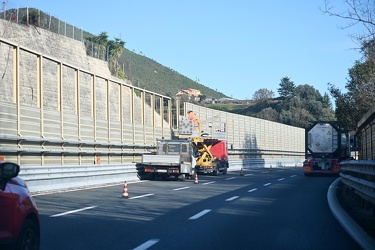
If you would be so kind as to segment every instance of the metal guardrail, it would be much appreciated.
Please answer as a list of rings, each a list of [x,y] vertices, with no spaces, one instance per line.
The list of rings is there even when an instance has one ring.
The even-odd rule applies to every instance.
[[[65,190],[80,189],[95,186],[109,185],[115,183],[122,183],[125,181],[129,181],[138,180],[138,172],[135,163],[130,163],[126,164],[117,164],[95,165],[81,165],[59,166],[33,166],[21,167],[20,176],[27,184],[31,193],[36,194]]]
[[[341,162],[341,171],[340,176],[343,183],[348,186],[352,188],[356,194],[360,196],[363,199],[375,205],[375,161],[363,160],[356,161],[356,160],[347,161]]]
[[[104,155],[108,154],[125,155],[137,156],[138,155],[147,154],[149,150],[155,149],[155,145],[147,144],[130,144],[118,143],[104,142],[92,141],[74,140],[70,140],[51,138],[26,137],[24,136],[0,135],[0,141],[22,141],[27,142],[46,143],[62,145],[73,145],[80,149],[73,150],[69,149],[63,149],[49,148],[43,144],[43,148],[11,147],[0,147],[0,152],[17,152],[32,153],[30,152],[47,154],[49,153],[56,154],[62,154],[60,153],[69,154],[100,154]],[[88,146],[92,146],[94,149],[89,150],[80,148],[83,145]],[[105,147],[105,149],[98,150],[97,146]]]
[[[136,163],[128,163],[124,164],[110,164],[88,165],[45,166],[25,166],[21,167],[20,176],[27,184],[31,193],[34,195],[52,192],[56,192],[68,190],[87,188],[95,186],[102,186],[114,184],[119,184],[125,181],[138,181],[140,178]],[[246,159],[229,159],[229,167],[228,171],[240,171],[242,168],[247,169],[267,168],[272,170],[272,167],[296,166],[301,166],[302,163],[297,159],[287,158],[264,159],[260,158],[250,158]]]

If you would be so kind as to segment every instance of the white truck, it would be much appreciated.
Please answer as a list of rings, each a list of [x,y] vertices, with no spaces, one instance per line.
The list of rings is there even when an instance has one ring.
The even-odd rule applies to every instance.
[[[187,178],[195,178],[196,152],[190,140],[185,140],[178,139],[174,140],[161,140],[157,141],[156,150],[153,154],[144,154],[142,157],[141,163],[136,164],[144,171],[143,178],[151,179],[155,179],[159,178],[166,179],[173,177],[183,181]]]

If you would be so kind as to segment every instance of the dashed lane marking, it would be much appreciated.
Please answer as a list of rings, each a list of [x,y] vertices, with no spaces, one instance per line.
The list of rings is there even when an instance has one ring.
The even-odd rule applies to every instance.
[[[207,185],[215,183],[215,181],[211,181],[211,182],[204,183],[201,185]]]
[[[145,250],[149,248],[155,244],[160,240],[158,239],[153,239],[149,240],[141,245],[133,249],[134,250]]]
[[[246,174],[243,176],[250,176],[254,174],[252,174]]]
[[[271,185],[271,183],[267,183],[262,186],[267,186]]]
[[[206,209],[193,216],[189,218],[189,220],[193,220],[197,219],[210,212],[212,210],[210,209]]]
[[[92,209],[98,207],[96,206],[89,206],[91,207],[87,207],[80,209],[70,211],[58,214],[52,215],[49,217],[57,217],[66,215],[79,212],[86,210]]]
[[[281,178],[276,181],[282,181],[286,178]]]
[[[145,197],[155,195],[153,194],[144,194],[146,195],[137,196],[129,198],[130,199],[136,199]]]
[[[183,187],[174,189],[172,190],[177,191],[185,189],[189,189],[191,187]]]
[[[257,188],[254,188],[248,191],[249,192],[253,192],[257,190]]]
[[[225,200],[226,201],[232,201],[240,197],[238,196],[234,196]]]
[[[289,176],[292,177],[296,177],[298,175],[291,175],[293,176]]]
[[[224,180],[229,180],[237,178],[235,177],[230,177],[226,179]]]

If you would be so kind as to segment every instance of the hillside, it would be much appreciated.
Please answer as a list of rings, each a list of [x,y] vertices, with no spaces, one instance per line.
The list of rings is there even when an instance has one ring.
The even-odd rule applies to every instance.
[[[205,97],[211,97],[216,98],[227,97],[223,94],[194,81],[170,68],[164,66],[157,62],[142,55],[137,54],[125,48],[118,61],[127,77],[127,79],[131,81],[133,85],[142,88],[174,98],[175,94],[181,90],[191,88],[200,90]],[[24,8],[12,9],[7,10],[5,20],[8,20],[12,17],[19,17],[18,23],[26,24],[26,11],[29,10],[29,23],[44,30],[48,30],[54,33],[61,34],[60,26],[66,27],[64,32],[65,36],[84,42],[88,55],[99,52],[94,50],[98,47],[91,48],[91,42],[87,42],[87,38],[95,36],[89,32],[79,29],[68,23],[61,23],[59,19],[48,14],[40,10],[32,8],[29,9]],[[95,54],[95,58],[105,59],[105,50],[103,54]],[[2,16],[5,16],[4,12],[0,12]],[[63,35],[61,39],[66,39]],[[104,60],[103,63],[108,64]]]
[[[176,93],[183,89],[191,88],[200,90],[202,94],[208,97],[216,98],[227,97],[225,94],[216,91],[194,81],[170,68],[166,67],[155,61],[142,55],[137,54],[125,48],[121,56],[118,61],[129,80],[136,86],[161,94],[171,97],[174,97]]]
[[[101,48],[117,48],[111,42],[105,32],[96,36],[82,30],[78,33],[72,25],[72,32],[65,32],[67,37],[71,33],[71,38],[50,33],[51,31],[58,34],[60,33],[56,19],[36,10],[33,10],[30,15],[30,23],[40,28],[30,29],[28,25],[18,25],[10,29],[5,28],[10,24],[3,20],[3,30],[10,30],[14,32],[4,32],[4,38],[14,40],[20,44],[54,57],[61,58],[74,65],[78,61],[83,69],[96,72],[104,76],[111,76],[110,65],[119,66],[125,74],[128,83],[141,88],[174,98],[176,94],[181,90],[190,88],[200,90],[204,97],[209,97],[217,99],[227,96],[192,80],[176,71],[142,55],[133,52],[121,46],[120,53],[116,54],[116,63],[104,61],[98,58],[105,59],[111,52],[104,53],[104,57],[100,56],[106,51]],[[313,86],[307,84],[301,85],[296,85],[287,77],[283,77],[280,84],[280,98],[271,98],[259,95],[253,100],[226,100],[221,103],[212,104],[204,103],[199,104],[211,108],[272,121],[303,128],[307,126],[309,122],[319,120],[336,120],[328,94],[321,95]],[[15,32],[24,30],[30,32],[26,36]],[[47,27],[41,26],[46,22],[53,22]],[[31,40],[29,36],[38,38],[38,42]],[[96,57],[86,56],[86,53]],[[80,34],[77,40],[76,33]],[[45,21],[37,21],[41,18]]]

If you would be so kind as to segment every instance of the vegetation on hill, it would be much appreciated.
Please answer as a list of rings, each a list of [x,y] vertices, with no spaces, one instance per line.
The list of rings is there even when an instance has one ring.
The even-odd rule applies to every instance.
[[[133,52],[125,48],[118,60],[120,65],[128,78],[135,86],[174,98],[177,93],[181,90],[190,88],[200,90],[205,97],[217,98],[226,97],[226,95],[220,92],[214,90],[194,81],[170,68],[166,67],[155,61],[142,55]]]
[[[312,86],[306,84],[295,86],[288,76],[281,79],[278,91],[280,96],[279,98],[264,98],[251,101],[248,105],[243,104],[235,106],[229,106],[226,107],[221,104],[208,105],[209,107],[249,116],[255,117],[302,128],[307,128],[310,122],[317,121],[329,121],[336,120],[328,94],[326,93],[322,96],[319,91]],[[261,91],[269,93],[269,91]],[[230,107],[231,110],[227,109]]]
[[[299,127],[306,128],[310,122],[320,120],[334,120],[335,118],[331,103],[327,94],[323,96],[313,87],[309,85],[305,85],[295,86],[288,76],[281,79],[280,86],[278,90],[280,97],[275,99],[272,91],[265,89],[261,89],[254,93],[253,100],[239,101],[234,102],[229,99],[228,103],[212,104],[208,104],[204,102],[198,104],[205,105],[211,108],[259,118]],[[224,94],[213,90],[186,77],[171,69],[164,66],[157,62],[142,55],[137,54],[124,48],[117,58],[120,69],[116,70],[124,73],[126,78],[130,80],[135,86],[174,98],[176,94],[181,90],[191,88],[200,90],[204,97],[211,97],[215,99],[226,97]],[[88,39],[92,41],[100,40],[100,44],[108,44],[106,33],[104,32],[97,36]],[[125,44],[120,44],[121,48]],[[116,47],[116,52],[120,50]]]

